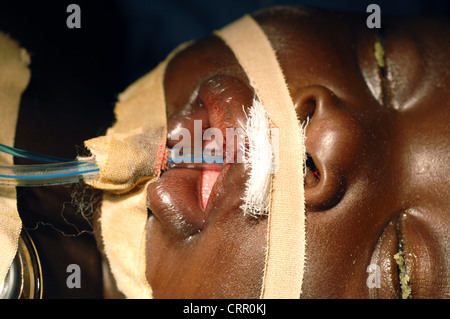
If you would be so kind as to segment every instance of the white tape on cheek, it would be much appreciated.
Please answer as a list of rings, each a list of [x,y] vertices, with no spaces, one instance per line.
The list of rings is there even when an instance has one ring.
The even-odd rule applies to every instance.
[[[270,208],[268,224],[266,264],[261,292],[261,298],[300,298],[305,258],[305,215],[303,178],[304,154],[304,135],[297,117],[293,103],[282,71],[274,51],[267,37],[255,20],[249,16],[246,16],[216,33],[231,49],[247,75],[259,99],[269,115],[273,128],[277,128],[279,133],[278,167],[272,179],[272,187],[270,197]]]

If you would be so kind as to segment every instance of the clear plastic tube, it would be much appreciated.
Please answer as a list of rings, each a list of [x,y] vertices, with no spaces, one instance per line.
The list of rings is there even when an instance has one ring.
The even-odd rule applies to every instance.
[[[93,158],[84,159],[67,162],[48,164],[0,166],[0,185],[17,186],[46,186],[76,183],[82,181],[88,181],[97,179],[99,176],[99,169]]]
[[[48,186],[75,183],[83,181],[92,181],[100,177],[100,171],[93,157],[85,158],[81,158],[77,160],[73,160],[40,154],[27,151],[0,144],[0,151],[14,156],[23,158],[34,161],[40,162],[46,164],[21,165],[0,166],[0,185],[15,186]],[[214,170],[221,170],[223,166],[223,160],[213,157],[209,158],[205,158],[196,154],[190,154],[182,157],[176,156],[170,156],[167,164],[168,169],[177,168],[203,169]]]
[[[99,177],[99,170],[93,158],[74,160],[41,154],[19,149],[2,144],[0,144],[0,151],[11,155],[33,161],[35,161],[46,164],[23,165],[0,166],[0,185],[15,186],[45,186],[67,184],[83,181],[89,181]]]
[[[205,162],[199,163],[179,162],[169,161],[167,165],[168,169],[177,168],[201,169],[206,170],[215,170],[219,171],[223,169],[223,164],[221,163],[214,163],[216,162],[210,163]]]
[[[223,158],[219,157],[212,156],[204,157],[202,153],[196,153],[196,152],[185,154],[181,156],[175,153],[173,148],[172,150],[171,148],[167,166],[168,169],[177,168],[183,168],[211,170],[221,170],[223,166],[224,162]]]
[[[14,156],[42,163],[53,163],[70,162],[74,160],[70,159],[69,159],[45,155],[24,150],[8,146],[0,143],[0,151]]]

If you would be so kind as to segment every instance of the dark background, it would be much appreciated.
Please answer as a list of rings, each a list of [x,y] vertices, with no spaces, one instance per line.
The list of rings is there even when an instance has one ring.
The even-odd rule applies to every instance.
[[[117,95],[140,76],[149,71],[180,43],[203,37],[246,14],[270,6],[284,4],[300,4],[317,8],[365,14],[368,3],[380,4],[382,15],[450,14],[450,2],[433,0],[373,1],[342,0],[338,1],[286,1],[264,0],[242,1],[173,0],[169,1],[135,0],[8,1],[0,0],[0,31],[8,33],[30,52],[32,62],[30,66],[32,73],[31,81],[23,96],[16,135],[16,147],[46,154],[71,158],[83,153],[83,141],[103,133],[113,120],[113,108]],[[44,277],[44,298],[102,298],[100,258],[93,237],[90,233],[92,220],[84,218],[80,203],[92,203],[92,192],[77,185],[18,189],[18,205],[24,224],[34,240],[41,258]],[[82,289],[68,289],[66,285],[66,266],[75,262],[81,267]],[[81,7],[81,29],[69,29],[66,25],[67,14],[66,9],[73,2]],[[24,163],[18,159],[16,163]]]
[[[366,14],[366,8],[370,3],[380,4],[382,15],[450,14],[450,1],[442,0],[398,0],[394,1],[358,0],[292,0],[288,1],[274,0],[118,0],[95,0],[23,1],[1,0],[0,5],[0,29],[18,39],[27,49],[36,54],[33,60],[35,67],[40,53],[40,49],[45,47],[54,61],[78,66],[74,76],[85,77],[85,68],[90,67],[92,73],[103,68],[109,69],[108,76],[117,85],[117,89],[121,90],[141,75],[149,71],[180,43],[205,36],[247,13],[276,5],[303,5],[316,8]],[[81,8],[82,29],[67,29],[66,24],[66,7],[72,3],[78,4]],[[52,54],[48,48],[54,49]]]

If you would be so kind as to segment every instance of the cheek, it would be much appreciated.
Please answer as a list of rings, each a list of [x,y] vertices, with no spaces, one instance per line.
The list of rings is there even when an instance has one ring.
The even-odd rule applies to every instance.
[[[327,88],[317,85],[300,89],[295,95],[297,111],[300,119],[310,118],[306,129],[306,150],[320,173],[318,181],[305,190],[307,212],[306,217],[306,263],[303,287],[304,297],[321,298],[351,297],[356,298],[367,298],[366,271],[374,246],[393,209],[396,194],[392,193],[392,178],[389,155],[389,112],[379,111],[376,105],[364,104],[364,112],[359,112],[361,105],[354,105],[347,99],[341,99]]]
[[[147,242],[154,243],[147,246],[147,269],[146,274],[153,290],[154,298],[259,298],[264,271],[266,243],[267,220],[243,216],[240,210],[229,211],[229,216],[224,216],[215,222],[213,226],[206,229],[200,234],[184,241],[168,237],[159,223],[150,220],[147,229]]]

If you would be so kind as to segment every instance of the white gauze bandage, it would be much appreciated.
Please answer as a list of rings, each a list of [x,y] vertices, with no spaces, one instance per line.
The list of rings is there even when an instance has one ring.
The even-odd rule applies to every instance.
[[[245,167],[250,171],[248,179],[246,183],[245,193],[242,199],[243,203],[240,207],[243,211],[245,215],[249,215],[255,217],[259,217],[269,213],[270,205],[271,175],[276,169],[275,164],[275,159],[277,155],[271,139],[271,130],[269,117],[261,103],[255,98],[247,116],[247,121],[245,129],[245,134],[248,144],[244,160]]]

